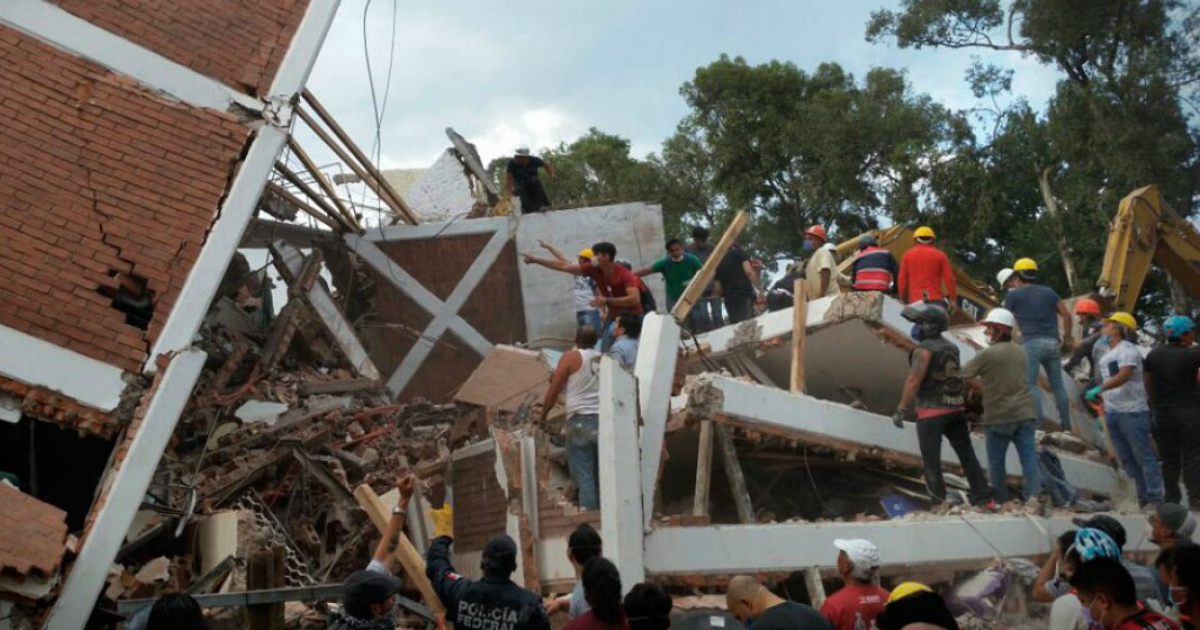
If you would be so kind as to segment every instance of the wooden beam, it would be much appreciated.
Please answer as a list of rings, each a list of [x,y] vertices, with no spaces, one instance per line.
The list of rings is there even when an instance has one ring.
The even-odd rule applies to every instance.
[[[743,470],[738,459],[729,428],[722,425],[717,425],[713,427],[717,444],[721,449],[722,461],[741,523],[746,524],[752,524],[757,522],[746,484]]]
[[[711,483],[711,477],[713,446],[713,432],[714,428],[712,420],[705,420],[700,423],[696,479],[693,504],[693,516],[707,516],[709,512],[709,502]]]
[[[302,96],[304,100],[313,110],[317,115],[332,131],[359,161],[364,167],[379,173],[371,161],[366,155],[353,141],[308,90],[303,90]],[[387,180],[380,175],[377,175],[380,185],[387,191],[389,195],[397,199],[404,209],[405,216],[414,224],[421,222],[399,193],[395,191]]]
[[[362,227],[351,210],[338,195],[330,181],[323,175],[314,161],[293,137],[289,135],[287,142],[289,148],[296,156],[310,173],[323,191],[331,200],[333,204],[346,222],[361,231]]]
[[[279,173],[290,183],[295,186],[311,200],[331,218],[335,219],[340,224],[344,224],[345,220],[337,210],[332,205],[297,174],[286,165],[278,161],[275,164],[275,170]],[[350,224],[346,224],[346,228],[352,228]]]
[[[670,313],[678,322],[686,319],[692,308],[714,276],[717,267],[748,222],[749,216],[744,212],[738,212],[733,220],[698,273],[692,278],[680,299]]]
[[[409,578],[417,587],[426,603],[435,614],[445,615],[445,607],[438,597],[426,575],[426,562],[405,534],[401,533],[395,555]],[[354,491],[354,495],[361,508],[365,511],[380,533],[384,532],[390,519],[390,512],[376,493],[368,486],[364,484],[357,487]]]
[[[794,283],[794,294],[791,371],[790,384],[790,391],[802,393],[806,391],[805,374],[805,349],[807,314],[806,284],[804,279],[796,279]]]

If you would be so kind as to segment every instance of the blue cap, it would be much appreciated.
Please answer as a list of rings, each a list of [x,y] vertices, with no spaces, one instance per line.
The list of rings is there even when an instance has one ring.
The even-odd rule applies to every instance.
[[[1168,339],[1172,340],[1176,340],[1194,329],[1194,321],[1189,317],[1181,315],[1175,315],[1166,319],[1164,323],[1164,331]]]

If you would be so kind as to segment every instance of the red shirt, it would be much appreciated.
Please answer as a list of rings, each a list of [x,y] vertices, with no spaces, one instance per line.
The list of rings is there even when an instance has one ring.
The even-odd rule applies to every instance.
[[[606,297],[623,297],[629,294],[638,295],[640,299],[631,307],[610,306],[608,319],[612,320],[621,313],[628,312],[638,315],[642,314],[639,290],[641,283],[640,278],[630,271],[619,265],[614,264],[611,275],[606,277],[599,268],[589,263],[579,263],[582,274],[592,279],[596,284],[602,295]]]
[[[1168,618],[1156,612],[1145,609],[1143,609],[1118,623],[1114,630],[1178,630],[1179,626]]]
[[[937,300],[947,296],[942,293],[942,286],[944,281],[951,303],[956,302],[956,287],[951,266],[948,257],[931,244],[916,243],[902,258],[898,283],[897,282],[899,296],[906,304],[924,299],[926,291],[930,300]]]
[[[835,630],[876,630],[875,620],[884,609],[889,593],[886,589],[872,585],[865,586],[848,584],[843,588],[827,598],[820,609],[821,614],[830,621]]]
[[[561,630],[630,630],[627,621],[623,615],[620,624],[606,624],[596,617],[594,611],[589,611],[568,622]]]

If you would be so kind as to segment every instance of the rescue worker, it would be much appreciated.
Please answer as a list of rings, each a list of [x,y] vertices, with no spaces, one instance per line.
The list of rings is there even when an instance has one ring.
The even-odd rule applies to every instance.
[[[944,504],[947,498],[941,460],[942,438],[947,438],[956,453],[969,483],[971,503],[990,511],[998,509],[973,447],[965,413],[963,383],[960,373],[960,356],[958,347],[941,335],[949,326],[949,314],[939,303],[918,302],[905,307],[900,314],[915,325],[914,336],[919,345],[909,355],[910,371],[905,381],[900,403],[893,417],[896,428],[903,428],[905,420],[916,422],[927,490],[933,504]]]
[[[933,245],[936,236],[931,227],[921,226],[914,233],[915,245],[902,257],[897,285],[899,298],[907,305],[924,299],[944,301],[948,309],[955,307],[957,296],[956,286],[951,265],[947,255]]]
[[[1040,511],[1039,495],[1041,490],[1038,456],[1035,441],[1036,423],[1032,395],[1025,384],[1026,357],[1023,349],[1011,339],[1017,323],[1012,313],[1001,307],[990,310],[982,322],[989,345],[964,366],[962,375],[969,385],[981,391],[983,396],[983,419],[986,449],[990,479],[997,502],[1007,502],[1007,477],[1005,461],[1009,444],[1014,446],[1019,458],[1023,479],[1023,495],[1028,509],[1035,513]]]
[[[1071,316],[1065,305],[1053,289],[1037,283],[1038,269],[1036,262],[1029,258],[1022,258],[1013,265],[1017,286],[1008,293],[1002,305],[1016,316],[1022,336],[1022,344],[1027,356],[1027,384],[1034,397],[1035,409],[1040,423],[1045,421],[1037,384],[1039,369],[1044,369],[1049,384],[1055,398],[1060,424],[1059,430],[1069,431],[1071,427],[1070,405],[1063,379],[1063,373],[1059,348],[1070,349],[1072,330]],[[1056,315],[1061,319],[1063,332],[1060,340]]]
[[[890,594],[879,586],[879,574],[882,562],[878,548],[870,541],[863,539],[835,539],[833,544],[838,550],[835,566],[844,583],[842,588],[829,596],[821,606],[820,611],[833,626],[835,630],[856,630],[876,627],[876,619],[883,610]]]
[[[805,270],[807,298],[811,301],[822,297],[839,295],[840,289],[837,280],[837,268],[836,249],[833,244],[829,243],[825,228],[820,225],[814,225],[805,230],[803,248],[809,255]]]
[[[854,291],[877,291],[894,293],[896,278],[900,270],[899,265],[892,254],[887,250],[878,247],[877,239],[871,235],[861,236],[858,243],[858,252],[852,264],[851,279],[851,286]]]
[[[1161,461],[1165,487],[1164,501],[1178,504],[1182,498],[1179,485],[1181,474],[1192,510],[1200,512],[1200,385],[1197,381],[1197,374],[1200,370],[1200,347],[1194,346],[1194,321],[1189,317],[1177,315],[1167,319],[1162,327],[1168,343],[1151,350],[1144,362],[1144,378],[1150,404],[1154,412],[1154,435]]]
[[[1014,272],[1012,268],[1005,268],[997,273],[996,280],[1002,292],[1005,293],[1012,289],[1015,283]]]
[[[550,630],[550,625],[544,613],[543,603],[537,595],[520,587],[512,581],[510,576],[516,568],[517,546],[507,534],[500,534],[489,540],[482,551],[481,568],[484,576],[476,582],[457,574],[450,561],[450,546],[454,539],[447,535],[439,536],[432,541],[426,555],[426,575],[446,609],[446,622],[458,628],[497,628],[505,630]]]
[[[589,326],[582,326],[577,330],[574,348],[561,356],[551,378],[537,420],[544,425],[561,392],[565,390],[566,398],[565,402],[567,418],[563,428],[567,444],[566,452],[569,476],[577,489],[579,506],[584,510],[595,510],[599,508],[598,461],[599,389],[599,372],[600,352],[594,349],[597,339],[596,331]]]
[[[1098,302],[1089,298],[1080,298],[1075,304],[1073,310],[1081,330],[1082,339],[1076,346],[1069,360],[1063,367],[1064,371],[1071,372],[1087,358],[1089,365],[1089,384],[1096,379],[1096,365],[1097,361],[1093,360],[1093,352],[1097,342],[1101,337],[1101,309]]]
[[[1098,558],[1081,563],[1070,581],[1091,621],[1104,630],[1178,630],[1179,626],[1163,615],[1139,604],[1133,578],[1119,561],[1109,558]]]
[[[520,146],[506,166],[505,182],[508,190],[520,199],[522,215],[540,212],[549,208],[551,204],[539,177],[539,169],[544,168],[553,180],[557,177],[552,164],[532,155],[528,147]]]

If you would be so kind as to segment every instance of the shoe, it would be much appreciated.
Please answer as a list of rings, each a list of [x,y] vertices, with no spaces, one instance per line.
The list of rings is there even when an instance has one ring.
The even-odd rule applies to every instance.
[[[1003,507],[995,499],[990,499],[986,502],[976,506],[979,511],[986,513],[998,513],[1003,511]]]
[[[1039,497],[1035,496],[1026,500],[1023,508],[1025,513],[1032,515],[1040,516],[1044,515],[1045,507]]]

